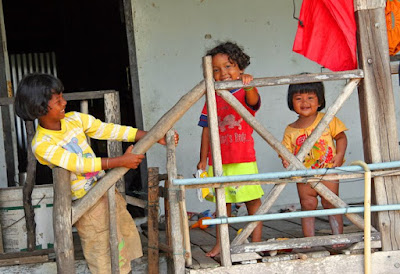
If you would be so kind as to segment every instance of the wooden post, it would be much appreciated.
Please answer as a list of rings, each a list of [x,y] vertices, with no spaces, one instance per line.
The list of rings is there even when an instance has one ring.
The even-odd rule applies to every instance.
[[[36,173],[36,164],[37,162],[30,147],[35,131],[34,128],[33,121],[26,121],[25,123],[27,135],[27,141],[28,145],[27,154],[28,161],[27,168],[27,175],[25,183],[23,186],[23,201],[25,217],[26,224],[27,238],[27,247],[28,251],[33,251],[36,246],[36,225],[34,217],[35,217],[34,209],[32,203],[32,193],[35,185]]]
[[[128,86],[132,93],[134,113],[135,126],[138,128],[143,129],[144,127],[142,111],[142,103],[141,98],[140,85],[136,52],[135,32],[134,27],[134,14],[133,16],[134,9],[132,6],[132,0],[122,0],[123,4],[124,12],[124,18],[128,49],[129,57],[129,70],[127,67]],[[147,177],[147,162],[146,157],[139,166],[141,179],[142,183],[142,189],[145,190],[148,188],[147,185],[148,180]]]
[[[110,93],[104,94],[104,99],[105,121],[108,123],[121,124],[120,103],[118,92],[114,92]],[[123,154],[122,143],[117,141],[107,141],[107,146],[108,156],[111,157],[121,156]],[[117,181],[116,186],[119,192],[125,197],[125,181],[123,176]]]
[[[168,247],[172,250],[172,239],[171,235],[172,231],[171,226],[171,216],[170,211],[169,200],[168,195],[165,195],[164,200],[165,221],[166,223],[166,243]],[[171,253],[167,253],[167,273],[173,273],[173,268],[174,270],[173,264],[173,260],[172,251]],[[168,178],[165,181],[164,187],[168,194],[168,191],[171,185],[171,183]]]
[[[17,161],[17,151],[15,127],[13,105],[7,105],[9,106],[0,107],[0,113],[1,111],[0,119],[2,119],[3,140],[4,144],[6,168],[7,176],[8,186],[15,186],[14,177],[16,175],[17,169],[15,164]],[[6,39],[6,33],[4,21],[3,8],[2,1],[0,1],[0,97],[13,97],[11,81],[11,75],[9,65],[8,53]]]
[[[179,189],[182,197],[181,201],[179,201],[180,211],[181,225],[183,236],[183,245],[185,254],[185,258],[186,266],[189,267],[192,265],[191,245],[190,240],[189,224],[187,216],[186,204],[185,195],[185,187],[180,185]]]
[[[186,112],[193,105],[205,94],[205,85],[203,80],[190,91],[186,94],[166,113],[162,117],[149,131],[142,139],[138,141],[132,151],[135,154],[144,154],[152,145],[165,136],[167,132]],[[74,223],[103,196],[108,189],[122,176],[129,170],[126,168],[121,167],[119,168],[114,168],[109,172],[82,198],[75,202],[72,208],[72,223]]]
[[[185,272],[185,263],[183,245],[183,237],[181,229],[180,216],[181,218],[179,203],[182,197],[179,187],[171,184],[168,190],[168,195],[170,207],[171,223],[172,228],[171,233],[173,253],[174,269],[174,273],[180,274]],[[168,179],[171,181],[177,178],[176,158],[175,151],[174,130],[169,130],[167,134],[167,167]]]
[[[72,233],[71,210],[71,195],[70,176],[70,172],[61,168],[53,168],[53,175],[54,196],[53,209],[53,225],[55,241],[55,249],[57,268],[57,273],[64,274],[75,274],[74,255],[74,249]]]
[[[117,181],[116,185],[113,185],[108,191],[108,195],[109,219],[109,232],[110,236],[109,240],[110,244],[111,264],[112,273],[119,274],[119,256],[117,230],[116,210],[115,187],[116,186],[119,191],[124,195],[125,193],[125,182],[123,176]],[[104,94],[105,121],[109,123],[121,124],[120,113],[120,108],[118,92],[113,92],[111,93]],[[107,141],[107,145],[108,157],[114,157],[122,155],[122,146],[121,142],[113,141]]]
[[[159,167],[149,167],[148,170],[148,233],[148,274],[155,274],[159,273],[159,249],[158,245],[159,239],[158,215],[159,205],[159,196],[158,198],[159,190],[159,179],[158,181]]]
[[[362,129],[365,162],[370,163],[394,161],[400,159],[395,111],[393,90],[391,81],[390,64],[385,14],[385,1],[371,0],[355,0],[357,31],[357,40],[359,67],[364,70],[364,77],[359,88],[359,100]],[[400,249],[400,211],[383,211],[373,215],[373,224],[377,226],[381,234],[382,247],[384,251]],[[379,205],[400,203],[400,176],[395,176],[374,178],[372,199],[374,203]]]
[[[205,56],[203,59],[203,67],[206,86],[207,101],[208,119],[208,123],[210,135],[210,141],[213,164],[213,169],[214,177],[219,177],[223,175],[221,151],[217,115],[217,110],[215,94],[213,73],[212,70],[212,56]],[[217,225],[221,251],[221,262],[222,266],[228,266],[232,265],[230,253],[230,244],[228,228],[228,224]],[[217,217],[227,217],[227,212],[225,198],[225,189],[223,188],[216,188],[216,195]]]

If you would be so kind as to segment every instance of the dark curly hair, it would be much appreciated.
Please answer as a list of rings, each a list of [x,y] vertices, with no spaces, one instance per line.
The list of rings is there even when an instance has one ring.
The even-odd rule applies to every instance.
[[[294,111],[293,104],[293,96],[296,94],[301,93],[299,94],[308,93],[313,93],[317,95],[319,105],[321,106],[318,108],[318,112],[319,111],[325,108],[324,86],[322,82],[316,82],[312,83],[294,84],[289,85],[287,97],[287,101],[289,109],[293,111]]]
[[[42,73],[32,73],[34,74],[29,74],[23,77],[19,84],[16,92],[14,105],[16,113],[21,119],[28,121],[34,120],[48,113],[48,103],[51,99],[53,94],[61,94],[64,90],[63,85],[59,79],[51,75]]]
[[[230,61],[237,64],[240,70],[244,70],[250,63],[250,57],[245,53],[244,53],[243,49],[236,44],[228,41],[220,44],[214,48],[210,50],[207,51],[207,55],[212,56],[212,57],[218,54],[224,54],[228,55]]]

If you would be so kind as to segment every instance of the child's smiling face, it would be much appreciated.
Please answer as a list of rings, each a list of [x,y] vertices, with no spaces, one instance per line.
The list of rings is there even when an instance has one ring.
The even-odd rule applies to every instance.
[[[212,61],[213,70],[213,74],[215,81],[219,81],[238,80],[240,79],[240,76],[243,72],[243,70],[240,70],[236,62],[230,60],[228,55],[220,53],[213,56]]]
[[[297,93],[293,95],[293,108],[296,113],[299,114],[299,117],[309,117],[314,115],[317,113],[318,109],[321,105],[318,100],[318,99],[317,95],[313,92],[309,92],[305,93]]]
[[[60,120],[64,118],[65,116],[65,108],[67,104],[66,100],[63,98],[63,94],[62,93],[58,94],[54,93],[53,92],[51,100],[49,100],[48,105],[48,112],[46,115],[47,117],[52,119],[53,120]]]

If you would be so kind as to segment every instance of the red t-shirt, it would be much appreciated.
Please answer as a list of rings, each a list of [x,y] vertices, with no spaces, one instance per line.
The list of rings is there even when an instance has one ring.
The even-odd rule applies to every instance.
[[[223,100],[220,96],[216,95],[216,100],[221,151],[222,161],[223,164],[239,163],[252,162],[256,161],[254,146],[254,141],[252,136],[253,128],[227,103]],[[254,115],[260,106],[260,98],[256,105],[252,107],[247,104],[245,100],[245,92],[243,88],[230,91],[254,117]],[[207,112],[207,105],[205,102],[198,125],[202,127],[208,127]],[[212,165],[211,150],[211,145],[208,155],[209,165]]]

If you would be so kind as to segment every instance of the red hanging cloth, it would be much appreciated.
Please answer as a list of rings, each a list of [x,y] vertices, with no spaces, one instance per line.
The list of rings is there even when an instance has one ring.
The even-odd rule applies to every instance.
[[[300,12],[299,18],[303,26],[299,23],[293,47],[293,51],[303,55],[307,58],[333,71],[353,70],[357,68],[356,45],[356,25],[354,15],[354,11],[353,0],[304,0]]]

